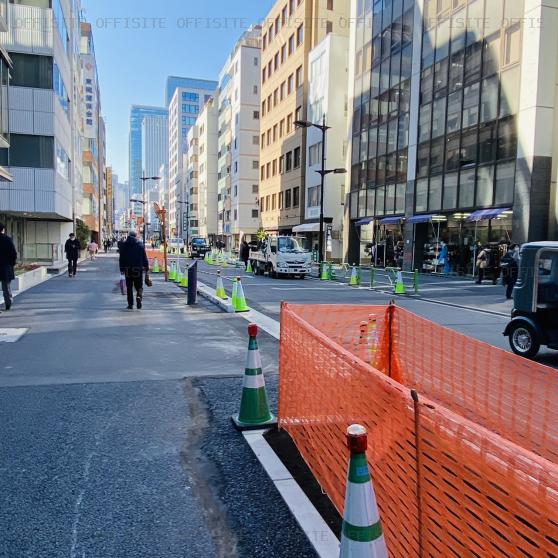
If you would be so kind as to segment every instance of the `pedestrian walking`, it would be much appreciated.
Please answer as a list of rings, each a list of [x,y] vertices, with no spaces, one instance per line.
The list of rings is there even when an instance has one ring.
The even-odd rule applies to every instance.
[[[93,240],[89,243],[87,248],[90,256],[91,261],[93,261],[94,260],[99,248],[97,243]]]
[[[120,247],[120,271],[125,276],[127,292],[128,309],[133,309],[134,299],[134,288],[136,291],[136,303],[138,310],[142,308],[144,272],[146,276],[146,284],[148,281],[147,276],[149,269],[149,264],[144,245],[137,240],[137,235],[135,231],[131,231],[127,239]]]
[[[518,278],[519,268],[518,263],[515,257],[515,247],[518,245],[511,245],[505,256],[501,259],[500,264],[503,285],[506,286],[506,299],[512,299],[513,290]]]
[[[76,276],[77,268],[77,264],[79,256],[81,249],[81,245],[79,241],[76,237],[74,233],[70,233],[69,237],[65,244],[65,251],[68,262],[68,276],[71,278]]]
[[[476,264],[478,273],[478,278],[476,282],[477,284],[481,284],[485,277],[486,269],[488,268],[490,255],[488,246],[484,246],[477,256]]]
[[[11,281],[15,279],[14,269],[17,259],[17,252],[11,238],[6,235],[5,226],[0,223],[0,278],[6,310],[10,310],[13,299],[11,289]]]
[[[245,267],[246,270],[247,268],[250,252],[250,248],[246,240],[247,239],[244,239],[241,244],[240,249],[240,260],[244,263]]]

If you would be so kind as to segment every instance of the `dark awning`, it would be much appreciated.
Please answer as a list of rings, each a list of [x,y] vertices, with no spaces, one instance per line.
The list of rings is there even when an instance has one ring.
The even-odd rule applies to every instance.
[[[358,226],[366,225],[370,224],[373,220],[373,218],[365,218],[355,222],[355,225]]]
[[[430,214],[431,215],[416,215],[408,219],[407,218],[407,223],[411,223],[414,224],[431,222],[433,219],[434,215]]]
[[[469,221],[478,222],[478,221],[494,219],[498,217],[503,213],[512,210],[509,208],[498,208],[496,209],[489,209],[479,210],[472,213],[466,220]]]
[[[382,225],[399,224],[403,219],[404,221],[404,217],[386,217],[380,221],[380,224]]]

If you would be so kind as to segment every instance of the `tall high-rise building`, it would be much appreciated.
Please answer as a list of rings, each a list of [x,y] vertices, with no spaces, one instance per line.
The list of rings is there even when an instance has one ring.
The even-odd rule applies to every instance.
[[[261,26],[257,25],[251,28],[240,38],[226,62],[219,77],[218,103],[219,107],[218,168],[219,185],[218,200],[218,234],[229,248],[238,248],[241,235],[249,239],[258,232],[259,224],[259,154],[260,132]]]
[[[555,24],[558,8],[542,1],[506,0],[406,0],[402,2],[352,2],[352,18],[370,23],[353,28],[352,39],[352,147],[347,236],[350,262],[364,256],[367,245],[376,242],[378,263],[396,264],[426,272],[453,271],[470,274],[474,272],[478,243],[492,243],[496,259],[505,243],[556,238],[558,227],[556,195],[557,109],[556,83],[558,63]]]
[[[177,89],[182,88],[188,90],[210,91],[214,91],[217,85],[215,81],[195,78],[173,76],[169,76],[166,81],[165,98],[166,107],[168,108]]]
[[[169,204],[169,232],[186,239],[186,232],[183,227],[180,212],[177,208],[177,201],[188,202],[188,194],[182,182],[183,176],[183,156],[187,149],[187,135],[189,130],[196,122],[198,116],[206,103],[214,94],[218,84],[210,81],[191,79],[191,85],[186,85],[188,78],[183,78],[183,86],[175,88],[169,107],[169,155],[168,164],[169,186],[168,192]]]
[[[140,105],[135,105],[131,106],[130,119],[129,150],[129,177],[130,193],[131,197],[142,196],[142,178],[144,170],[143,122],[148,116],[151,122],[145,130],[146,132],[157,129],[164,120],[165,122],[168,117],[168,112],[166,108]],[[156,140],[146,147],[145,151],[149,152],[151,157],[157,150],[156,146],[159,142]],[[164,160],[158,164],[164,163]],[[156,159],[155,155],[152,160]],[[159,125],[155,125],[157,121]]]
[[[330,33],[347,36],[349,32],[348,26],[349,4],[344,0],[290,0],[277,1],[267,16],[262,41],[261,96],[260,207],[263,227],[268,231],[291,233],[305,218],[306,129],[295,126],[296,120],[307,120],[308,68],[308,53]],[[338,135],[346,130],[334,130]]]
[[[162,114],[160,115],[147,115],[143,118],[141,138],[142,138],[142,171],[145,176],[149,177],[153,177],[157,176],[161,165],[166,165],[168,158],[168,114]]]
[[[63,244],[74,227],[73,219],[84,215],[84,180],[82,176],[82,163],[90,137],[83,134],[88,125],[89,112],[100,118],[98,84],[81,82],[94,72],[94,57],[87,62],[82,57],[83,47],[88,37],[83,35],[79,1],[45,0],[8,3],[4,0],[0,5],[0,17],[7,15],[7,21],[19,22],[17,27],[1,33],[0,41],[13,63],[9,100],[10,122],[10,148],[2,140],[5,135],[7,89],[3,86],[0,101],[0,163],[13,177],[13,182],[0,182],[0,219],[6,222],[23,261],[50,262],[63,259]],[[98,210],[100,197],[104,187],[101,179],[97,178],[91,194],[91,207]],[[96,151],[90,149],[91,157],[103,165],[104,157],[97,139]],[[0,65],[2,84],[7,85],[6,59],[4,51]],[[87,93],[86,86],[92,86],[93,94]]]

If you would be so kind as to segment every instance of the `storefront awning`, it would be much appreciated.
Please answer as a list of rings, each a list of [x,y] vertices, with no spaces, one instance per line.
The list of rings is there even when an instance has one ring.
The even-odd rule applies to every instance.
[[[315,232],[319,232],[320,228],[320,224],[319,222],[317,223],[311,223],[303,224],[296,226],[292,229],[293,233]]]
[[[361,226],[370,224],[373,220],[373,218],[365,218],[355,222],[356,227],[357,226]]]
[[[407,223],[411,223],[414,224],[431,222],[433,219],[434,215],[430,214],[431,215],[416,215],[408,219],[407,218]]]
[[[402,217],[389,217],[382,219],[380,222],[381,225],[385,225],[398,224],[405,219]]]
[[[466,220],[476,222],[484,220],[490,220],[499,217],[502,213],[511,211],[511,208],[500,208],[496,209],[491,209],[479,210],[472,213]]]

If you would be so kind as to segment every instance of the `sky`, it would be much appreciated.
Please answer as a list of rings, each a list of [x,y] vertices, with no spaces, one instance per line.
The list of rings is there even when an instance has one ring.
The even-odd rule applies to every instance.
[[[102,112],[106,120],[107,130],[107,163],[123,182],[128,178],[128,142],[130,106],[134,104],[165,106],[164,95],[167,76],[172,75],[217,80],[220,71],[237,40],[251,24],[260,22],[274,4],[274,0],[158,0],[154,2],[145,0],[82,0],[86,19],[92,24],[101,91]]]

